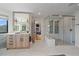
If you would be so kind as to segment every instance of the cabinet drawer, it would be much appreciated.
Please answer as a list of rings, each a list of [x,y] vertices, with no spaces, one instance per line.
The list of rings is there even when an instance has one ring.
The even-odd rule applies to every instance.
[[[10,41],[8,42],[12,42],[14,41]]]
[[[14,39],[13,38],[11,39],[8,38],[7,41],[13,41]]]
[[[9,43],[9,45],[13,45],[13,43]]]
[[[8,48],[14,48],[13,45],[8,45],[7,49]]]
[[[7,38],[10,39],[14,39],[12,38]]]

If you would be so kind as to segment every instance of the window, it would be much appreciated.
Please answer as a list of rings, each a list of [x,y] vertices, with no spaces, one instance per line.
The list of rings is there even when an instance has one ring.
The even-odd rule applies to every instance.
[[[0,18],[0,33],[7,33],[8,31],[8,20],[3,18]]]
[[[26,31],[26,25],[22,25],[22,31]]]
[[[55,33],[59,33],[59,21],[55,21]]]
[[[50,22],[49,20],[50,28],[50,33],[53,33],[53,20],[51,20]]]

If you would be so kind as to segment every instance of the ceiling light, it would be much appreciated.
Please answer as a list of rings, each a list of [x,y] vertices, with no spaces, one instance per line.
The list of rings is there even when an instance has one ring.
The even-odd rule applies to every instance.
[[[76,5],[79,6],[79,4]]]
[[[38,12],[38,15],[40,15],[40,12]]]
[[[50,25],[47,26],[50,27]]]
[[[39,23],[37,22],[39,21],[35,21],[35,24]]]
[[[62,17],[62,15],[59,15],[59,17]]]

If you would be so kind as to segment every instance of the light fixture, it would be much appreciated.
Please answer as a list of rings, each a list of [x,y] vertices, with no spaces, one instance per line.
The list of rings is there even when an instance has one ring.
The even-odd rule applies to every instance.
[[[50,25],[47,26],[50,27]]]
[[[40,15],[40,12],[38,12],[38,15]]]
[[[60,19],[62,16],[63,15],[59,15]]]
[[[37,22],[39,21],[35,21],[35,24],[39,23]]]
[[[76,5],[79,6],[79,4]]]

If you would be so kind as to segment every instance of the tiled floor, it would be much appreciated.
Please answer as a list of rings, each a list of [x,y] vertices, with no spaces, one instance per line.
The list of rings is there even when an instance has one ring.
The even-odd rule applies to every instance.
[[[6,48],[0,49],[0,55],[5,56],[48,56],[55,55],[64,54],[68,56],[79,56],[79,48],[77,48],[73,46],[65,46],[67,45],[62,46],[64,45],[60,46],[52,47],[48,47],[45,41],[37,41],[36,43],[32,45],[30,49],[14,49],[6,50]]]
[[[60,39],[55,39],[55,44],[58,45],[71,45],[69,43]]]

